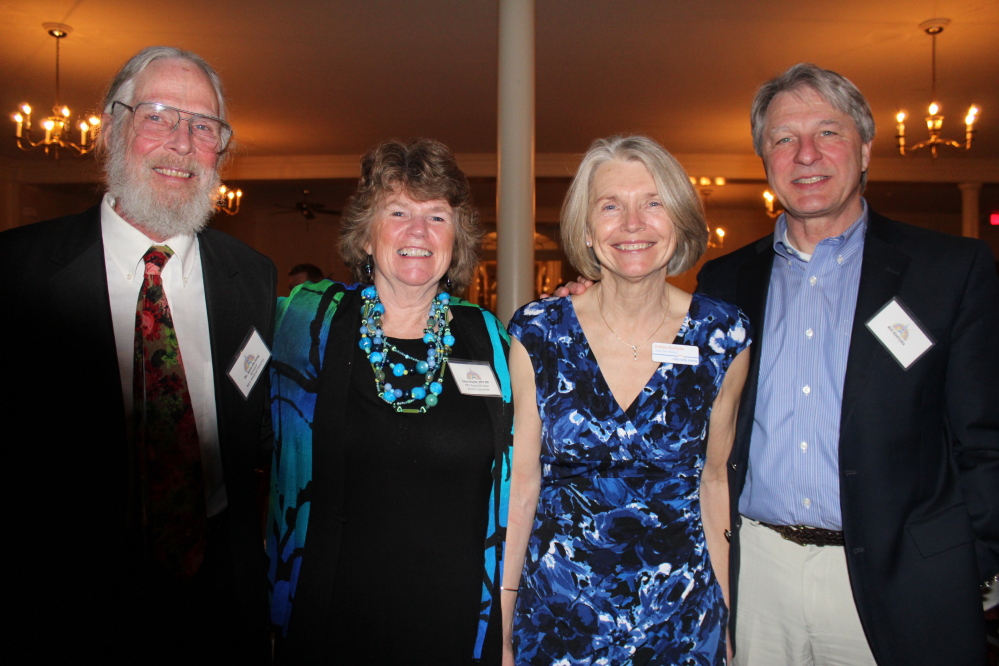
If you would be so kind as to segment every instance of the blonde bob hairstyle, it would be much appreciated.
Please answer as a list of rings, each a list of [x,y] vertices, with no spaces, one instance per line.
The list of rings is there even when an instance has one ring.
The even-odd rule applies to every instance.
[[[708,231],[700,199],[690,182],[687,174],[673,156],[652,139],[638,135],[620,135],[594,141],[583,158],[566,195],[561,214],[561,233],[563,249],[572,265],[587,279],[597,280],[601,279],[601,266],[592,249],[585,245],[593,202],[592,184],[595,172],[604,163],[614,160],[643,163],[655,182],[658,193],[674,227],[677,243],[676,248],[666,267],[668,276],[678,275],[691,268],[706,250]]]
[[[405,143],[390,139],[370,151],[361,159],[361,174],[357,189],[347,202],[343,211],[339,244],[340,257],[351,270],[354,280],[367,284],[372,281],[364,267],[370,259],[366,250],[371,234],[372,222],[387,194],[400,191],[417,201],[444,200],[452,207],[455,236],[449,268],[441,283],[450,277],[452,293],[461,294],[470,283],[479,260],[479,249],[484,232],[473,204],[470,185],[449,149],[438,141],[420,138]]]

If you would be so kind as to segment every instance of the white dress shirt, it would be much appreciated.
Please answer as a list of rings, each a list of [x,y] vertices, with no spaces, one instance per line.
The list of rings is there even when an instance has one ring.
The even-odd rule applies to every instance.
[[[161,274],[165,293],[170,306],[195,418],[201,449],[208,515],[215,516],[227,506],[218,438],[218,429],[209,328],[199,244],[195,236],[176,236],[157,244],[117,214],[109,196],[105,195],[101,208],[101,222],[107,280],[126,420],[131,433],[133,404],[132,385],[136,307],[144,273],[143,257],[152,245],[168,245],[175,254],[166,264]]]

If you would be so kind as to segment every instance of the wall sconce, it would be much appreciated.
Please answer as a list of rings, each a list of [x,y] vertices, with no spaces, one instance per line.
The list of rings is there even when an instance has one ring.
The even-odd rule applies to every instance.
[[[243,195],[241,189],[232,190],[225,185],[220,185],[214,207],[217,211],[225,213],[229,215],[234,215],[238,213],[240,208],[241,199]]]
[[[765,209],[768,216],[772,218],[776,218],[784,212],[783,209],[775,209],[775,197],[773,193],[768,190],[765,190],[762,195],[765,202]]]
[[[722,227],[717,227],[712,231],[709,226],[709,236],[707,246],[710,248],[722,248],[724,245],[724,241],[726,233]]]

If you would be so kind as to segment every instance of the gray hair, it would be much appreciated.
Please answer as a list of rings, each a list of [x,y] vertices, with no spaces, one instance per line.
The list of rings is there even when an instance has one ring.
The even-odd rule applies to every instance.
[[[688,270],[705,253],[708,231],[701,201],[693,187],[686,172],[673,156],[652,139],[638,135],[631,136],[619,135],[594,141],[583,158],[564,200],[561,216],[562,246],[571,264],[586,278],[597,281],[601,276],[601,267],[592,250],[585,245],[592,202],[591,186],[595,172],[602,164],[614,160],[643,163],[655,182],[657,191],[674,227],[677,240],[676,249],[667,264],[667,275],[676,275]]]
[[[105,140],[98,141],[97,152],[102,159],[106,158],[106,153],[116,148],[121,142],[123,125],[127,122],[124,112],[112,116],[112,108],[115,100],[134,106],[137,100],[133,99],[137,78],[150,64],[159,59],[179,59],[188,61],[200,68],[210,81],[216,96],[219,118],[226,121],[227,113],[225,94],[221,78],[215,69],[200,56],[192,52],[168,46],[152,46],[144,49],[131,58],[117,73],[111,82],[103,100],[102,109],[104,114],[111,117],[111,122],[101,128]],[[227,154],[232,144],[231,139],[225,151]]]
[[[751,122],[754,150],[758,156],[763,157],[764,134],[770,104],[777,95],[784,92],[792,92],[805,87],[812,89],[835,109],[851,117],[863,143],[870,143],[875,135],[875,122],[867,100],[853,83],[838,73],[824,69],[810,63],[799,63],[766,82],[759,88],[754,99],[751,112]],[[867,171],[861,176],[861,188],[866,184]]]

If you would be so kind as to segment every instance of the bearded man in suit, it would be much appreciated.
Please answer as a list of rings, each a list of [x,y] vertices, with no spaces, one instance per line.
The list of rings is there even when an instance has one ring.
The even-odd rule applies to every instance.
[[[755,350],[740,409],[737,436],[730,463],[733,532],[731,565],[737,663],[743,666],[784,664],[979,665],[985,662],[985,631],[979,586],[999,571],[999,291],[991,252],[983,242],[929,231],[886,219],[870,209],[862,197],[874,134],[874,120],[862,93],[840,74],[801,63],[761,86],[751,111],[754,147],[762,158],[770,185],[785,209],[772,235],[706,264],[699,275],[699,290],[739,305],[753,323]]]
[[[7,355],[4,376],[9,395],[0,406],[14,492],[9,524],[15,559],[7,601],[14,618],[9,644],[15,655],[41,661],[64,657],[87,663],[259,663],[267,660],[265,569],[255,468],[262,458],[261,429],[266,390],[263,368],[273,328],[276,274],[272,261],[225,234],[206,228],[219,182],[218,169],[232,138],[219,75],[198,55],[168,47],[149,47],[132,58],[114,77],[104,102],[100,146],[108,189],[100,205],[81,213],[0,233],[0,309],[4,314],[0,345]]]

